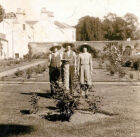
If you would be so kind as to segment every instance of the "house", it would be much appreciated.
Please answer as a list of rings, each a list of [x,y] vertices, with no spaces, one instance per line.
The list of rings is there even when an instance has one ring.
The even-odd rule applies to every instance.
[[[76,30],[75,28],[70,26],[70,25],[63,23],[58,22],[60,21],[55,21],[55,20],[54,16],[52,12],[46,10],[46,8],[42,8],[41,10],[40,17],[33,26],[33,32],[34,42],[72,42],[76,41]]]
[[[6,39],[4,34],[2,33],[0,33],[0,59],[5,59],[9,57],[8,43],[8,41]]]
[[[0,33],[4,34],[5,36],[5,38],[8,42],[8,51],[6,54],[7,57],[12,58],[18,58],[22,57],[29,52],[28,45],[28,43],[32,42],[36,43],[53,42],[72,42],[76,41],[76,29],[73,27],[69,25],[55,20],[53,12],[47,11],[46,8],[42,8],[40,14],[41,15],[37,18],[33,18],[29,16],[31,15],[26,14],[25,11],[19,8],[18,8],[16,12],[17,13],[12,12],[7,14],[6,15],[5,19],[0,23]]]
[[[28,29],[30,29],[30,27],[28,26],[25,26],[25,14],[23,11],[22,13],[20,9],[18,9],[16,13],[12,13],[8,14],[4,20],[0,23],[0,32],[1,32],[6,35],[6,39],[8,42],[8,58],[24,57],[22,56],[28,53],[28,43],[30,40],[30,39],[28,35]],[[26,29],[24,28],[26,27]]]

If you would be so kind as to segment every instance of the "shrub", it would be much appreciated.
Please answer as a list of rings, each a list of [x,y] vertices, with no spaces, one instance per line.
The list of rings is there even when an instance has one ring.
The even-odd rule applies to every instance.
[[[31,108],[31,113],[36,114],[38,112],[39,108],[38,103],[40,98],[38,97],[36,93],[33,93],[31,97],[31,100],[28,102],[31,102],[32,110]]]
[[[16,60],[15,59],[14,64],[20,64],[20,60]]]
[[[126,75],[126,72],[122,71],[119,71],[119,77],[122,78]]]
[[[110,74],[112,77],[115,73],[113,70],[110,70]]]
[[[126,61],[124,65],[124,67],[131,67],[132,62],[130,61]]]
[[[79,79],[77,78],[79,77],[75,76],[73,87],[73,91],[71,92],[67,91],[63,86],[64,85],[57,86],[53,88],[55,88],[56,94],[54,97],[57,101],[57,105],[56,106],[58,107],[61,117],[62,115],[63,120],[67,120],[69,121],[71,116],[73,115],[75,111],[78,107],[80,103],[81,98],[84,99],[85,104],[87,101],[88,105],[88,108],[86,108],[90,111],[93,111],[95,114],[99,108],[99,107],[101,103],[101,98],[97,96],[93,95],[91,99],[89,98],[85,98],[87,97],[83,98],[81,95],[81,89],[80,85],[77,80]],[[95,92],[94,87],[95,86],[88,87],[89,92]],[[77,95],[74,95],[74,93],[77,93]],[[87,89],[87,88],[83,88],[86,89]]]
[[[27,54],[23,56],[23,60],[26,61],[30,61],[31,60],[31,56],[28,54]]]
[[[5,80],[5,76],[4,76],[0,78],[1,81],[4,81]]]
[[[37,65],[38,66],[34,67],[34,71],[36,74],[40,74],[44,72],[46,70],[46,66],[44,65],[45,66]]]
[[[133,68],[136,70],[138,70],[139,66],[139,62],[137,61],[136,60],[133,64]]]
[[[125,73],[123,69],[122,70],[122,65],[124,61],[125,58],[124,57],[122,53],[123,51],[122,45],[117,43],[111,43],[107,44],[104,48],[104,56],[103,54],[104,59],[108,60],[110,64],[109,68],[106,69],[109,70],[110,74],[113,75],[114,75],[114,73],[118,72],[119,74],[119,78],[121,75],[121,77],[125,76]]]
[[[132,73],[129,74],[130,79],[133,79],[134,77]]]
[[[26,70],[26,75],[27,79],[31,79],[30,78],[34,70],[33,71],[33,67],[29,68]]]
[[[18,69],[14,74],[15,76],[19,77],[23,76],[24,72],[24,71]]]
[[[78,99],[73,97],[73,96],[68,93],[66,93],[64,92],[62,96],[59,98],[56,106],[59,108],[60,114],[63,118],[63,120],[68,120],[68,122],[70,118],[74,112],[75,109],[77,108],[79,101]]]

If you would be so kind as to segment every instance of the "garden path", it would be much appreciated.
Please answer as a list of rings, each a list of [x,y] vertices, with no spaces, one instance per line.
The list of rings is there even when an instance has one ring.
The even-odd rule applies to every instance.
[[[40,61],[26,65],[18,67],[8,70],[1,72],[0,73],[0,77],[8,76],[13,74],[18,70],[22,70],[35,66],[46,62],[46,60],[42,60],[44,61]]]

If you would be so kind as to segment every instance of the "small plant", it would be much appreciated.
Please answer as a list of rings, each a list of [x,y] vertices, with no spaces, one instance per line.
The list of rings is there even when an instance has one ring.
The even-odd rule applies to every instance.
[[[30,79],[33,72],[33,68],[31,67],[32,68],[28,68],[26,71],[26,75],[27,79]]]
[[[16,77],[20,77],[23,76],[24,72],[24,71],[18,69],[14,74]]]
[[[121,78],[125,77],[126,73],[127,72],[121,71],[123,69],[120,69],[119,74],[119,78]]]
[[[86,98],[86,97],[82,99],[81,91],[81,87],[79,83],[77,82],[79,77],[75,76],[73,86],[73,90],[72,92],[68,91],[66,91],[66,89],[62,86],[64,85],[58,86],[54,86],[56,93],[54,97],[57,101],[57,103],[56,107],[59,109],[60,115],[62,118],[62,120],[66,120],[69,121],[71,116],[73,115],[76,109],[78,109],[79,104],[80,106],[80,102],[81,98],[85,103],[87,102],[89,106],[87,109],[91,111],[91,110],[95,113],[99,108],[101,102],[101,98],[97,96],[93,95],[91,99],[90,98]],[[93,93],[96,91],[92,88],[95,86],[90,86],[89,88],[88,86],[88,91]],[[87,86],[83,86],[82,89],[83,90],[87,90]],[[78,95],[74,95],[75,92]]]
[[[20,60],[15,60],[14,63],[16,64],[20,64]]]
[[[64,92],[63,96],[60,98],[59,99],[56,106],[59,108],[60,114],[63,118],[63,120],[68,120],[69,121],[71,116],[72,116],[73,113],[74,115],[74,110],[77,108],[79,100],[76,98],[75,98],[71,95],[69,94],[71,93],[66,93]]]
[[[42,72],[46,71],[46,67],[47,69],[46,65],[43,65],[41,71],[42,69]]]
[[[5,76],[4,76],[0,78],[1,81],[4,81],[5,80]]]
[[[102,100],[103,98],[99,96],[97,96],[94,94],[91,96],[92,97],[86,99],[85,101],[88,103],[89,107],[88,109],[94,113],[98,112],[102,105]],[[88,90],[89,92],[93,93],[97,92],[96,91],[93,85],[91,86],[90,86]]]
[[[37,65],[34,69],[34,70],[36,74],[40,74],[44,72],[46,69],[46,67],[45,66]]]
[[[110,70],[110,74],[112,77],[115,73],[113,70]]]
[[[55,94],[54,98],[55,98],[57,102],[56,106],[59,110],[60,114],[60,118],[61,116],[62,120],[66,120],[69,121],[71,116],[74,114],[75,108],[76,110],[79,104],[79,100],[80,96],[74,96],[74,94],[72,94],[72,92],[66,90],[63,85],[61,85],[57,83],[58,84],[53,84],[53,88],[54,88],[56,94]],[[78,92],[74,90],[78,89],[76,87],[76,85],[73,86],[75,86],[73,92]]]
[[[124,67],[131,67],[132,62],[130,61],[126,61],[124,65]]]
[[[32,102],[31,103],[32,108],[31,113],[36,114],[38,112],[39,108],[38,104],[39,98],[36,93],[33,93],[32,97],[31,95],[31,100],[28,102]]]
[[[133,79],[134,77],[132,73],[129,74],[130,79]]]
[[[136,60],[133,64],[133,68],[136,70],[140,69],[139,68],[139,62],[137,61]]]

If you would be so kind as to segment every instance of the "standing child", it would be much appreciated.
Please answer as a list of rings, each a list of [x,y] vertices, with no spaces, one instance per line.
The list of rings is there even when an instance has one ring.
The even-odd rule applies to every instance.
[[[79,54],[78,61],[78,73],[80,77],[81,91],[81,95],[83,92],[84,90],[85,92],[85,96],[87,99],[88,95],[88,90],[89,88],[92,84],[92,55],[89,53],[91,50],[90,46],[86,44],[84,44],[80,46],[80,51],[83,52]]]
[[[51,50],[52,52],[49,56],[48,62],[49,70],[50,84],[51,94],[54,94],[55,92],[55,87],[56,89],[59,85],[59,83],[58,83],[60,78],[61,70],[61,54],[57,51],[61,49],[61,48],[62,47],[57,44],[54,45],[54,46],[50,48],[50,52]]]

